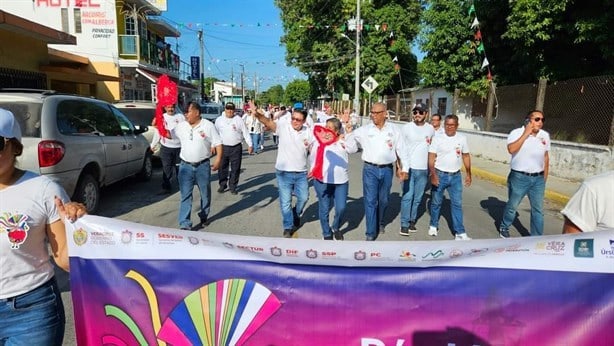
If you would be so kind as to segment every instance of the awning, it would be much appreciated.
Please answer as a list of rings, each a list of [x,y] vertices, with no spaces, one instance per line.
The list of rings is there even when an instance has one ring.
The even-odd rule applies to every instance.
[[[106,81],[119,82],[120,80],[118,77],[106,75],[99,74],[82,70],[78,68],[67,67],[48,65],[40,65],[40,71],[47,73],[56,73],[61,74],[67,76],[62,80],[79,81],[89,82]]]
[[[64,32],[53,29],[36,23],[15,15],[6,12],[0,9],[0,30],[5,30],[25,36],[34,38],[50,44],[66,44],[77,45],[76,37]]]
[[[150,73],[138,68],[136,68],[136,72],[142,75],[153,83],[157,83],[158,79],[159,78],[155,76]]]

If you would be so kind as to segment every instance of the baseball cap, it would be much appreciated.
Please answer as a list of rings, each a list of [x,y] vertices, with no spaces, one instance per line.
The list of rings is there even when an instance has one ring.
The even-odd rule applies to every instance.
[[[416,103],[411,111],[416,110],[423,112],[427,112],[428,110],[426,106],[422,103]]]
[[[301,109],[303,108],[303,104],[302,102],[298,102],[294,104],[293,107],[295,109]]]
[[[13,113],[7,110],[0,108],[0,136],[7,138],[15,138],[19,141],[21,141],[21,130],[18,123],[13,114]]]

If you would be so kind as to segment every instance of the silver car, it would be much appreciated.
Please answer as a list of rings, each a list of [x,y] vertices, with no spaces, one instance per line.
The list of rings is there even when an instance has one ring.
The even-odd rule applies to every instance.
[[[100,197],[100,187],[105,186],[131,176],[137,175],[144,180],[149,180],[152,175],[152,156],[149,144],[142,134],[147,131],[147,127],[135,126],[116,108],[107,102],[87,97],[57,93],[52,91],[9,89],[0,89],[0,107],[11,111],[17,118],[21,127],[24,150],[17,163],[20,168],[32,171],[49,177],[60,184],[74,200],[85,204],[89,213],[94,213],[99,205]]]

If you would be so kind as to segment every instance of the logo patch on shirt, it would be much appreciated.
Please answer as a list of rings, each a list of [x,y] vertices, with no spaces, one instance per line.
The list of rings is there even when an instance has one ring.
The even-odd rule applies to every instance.
[[[11,249],[19,249],[21,244],[23,244],[27,238],[30,227],[27,223],[27,220],[30,218],[26,215],[20,214],[14,214],[4,213],[0,218],[0,233],[7,232],[8,239],[11,244]]]

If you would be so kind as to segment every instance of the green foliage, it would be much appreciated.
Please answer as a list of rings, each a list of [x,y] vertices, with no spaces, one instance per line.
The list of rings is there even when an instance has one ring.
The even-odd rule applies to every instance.
[[[356,0],[275,0],[276,6],[280,8],[284,31],[282,41],[286,46],[286,59],[289,65],[295,66],[302,72],[308,75],[310,84],[317,94],[332,93],[354,93],[355,39],[356,32],[347,30],[347,21],[355,16]],[[402,87],[412,87],[417,81],[417,59],[411,52],[409,44],[418,33],[418,21],[421,10],[420,3],[414,0],[379,0],[361,1],[361,16],[364,28],[361,32],[361,81],[369,75],[374,77],[380,85],[376,93],[393,93]],[[376,30],[375,25],[386,23],[388,27],[386,31]],[[401,69],[397,72],[393,60],[396,56]]]
[[[278,104],[283,103],[284,91],[283,87],[280,85],[275,85],[260,94],[256,102],[261,105],[274,104]]]
[[[305,102],[312,99],[313,93],[311,92],[311,88],[309,82],[305,80],[292,80],[286,87],[284,95],[284,103],[288,105],[292,105],[296,102]]]

